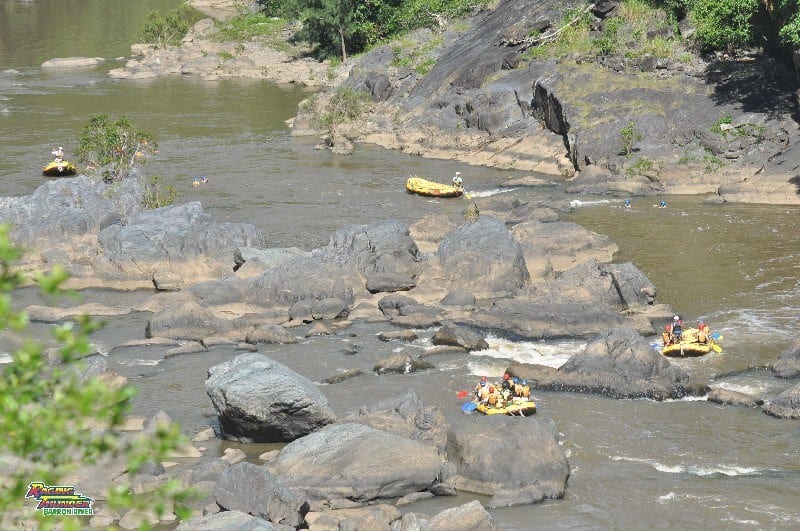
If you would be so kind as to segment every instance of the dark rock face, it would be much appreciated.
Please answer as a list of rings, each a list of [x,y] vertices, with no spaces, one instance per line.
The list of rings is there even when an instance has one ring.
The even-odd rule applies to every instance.
[[[309,507],[307,502],[287,489],[278,478],[274,477],[264,468],[251,463],[241,462],[227,468],[216,483],[214,490],[215,500],[225,510],[234,510],[267,519],[272,522],[297,527],[303,522]]]
[[[464,224],[450,233],[440,245],[438,251],[444,274],[449,280],[464,289],[472,290],[476,292],[513,293],[526,284],[530,279],[521,247],[501,221],[488,216],[481,216],[473,223]]]
[[[563,497],[570,472],[570,467],[565,454],[558,442],[557,428],[551,419],[530,418],[522,419],[499,415],[479,416],[453,426],[448,434],[447,455],[449,461],[456,464],[461,481],[456,482],[458,490],[472,490],[493,495],[488,505],[492,507],[507,506],[538,502],[543,500]]]
[[[334,499],[345,498],[358,501],[367,501],[380,498],[391,498],[429,489],[436,481],[442,461],[435,447],[382,431],[363,424],[350,423],[333,425],[296,440],[285,447],[278,456],[265,466],[274,475],[280,476],[291,490],[311,500]]]
[[[778,377],[785,378],[794,378],[800,376],[800,340],[793,343],[789,348],[782,353],[774,364],[772,368]]]
[[[212,403],[219,415],[220,426],[226,438],[241,442],[269,442],[292,441],[335,421],[335,416],[327,404],[327,400],[312,382],[283,365],[260,354],[244,354],[234,359],[210,368],[205,386]]]
[[[691,380],[682,369],[672,366],[667,359],[656,352],[642,336],[630,329],[612,329],[601,335],[587,345],[583,351],[575,354],[556,371],[548,367],[514,364],[509,368],[513,374],[526,379],[543,389],[604,394],[616,398],[651,398],[657,400],[704,395],[708,390],[707,386]]]

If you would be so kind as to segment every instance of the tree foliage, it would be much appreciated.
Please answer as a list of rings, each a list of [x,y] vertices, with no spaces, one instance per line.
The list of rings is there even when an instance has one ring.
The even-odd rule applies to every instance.
[[[124,115],[112,121],[106,114],[98,114],[90,117],[88,123],[83,127],[76,153],[80,160],[93,168],[104,167],[104,179],[116,181],[120,180],[128,174],[137,161],[146,161],[147,156],[155,154],[157,150],[157,144],[150,133],[136,129],[130,120]]]
[[[141,42],[155,44],[160,47],[168,45],[179,46],[191,27],[202,18],[203,14],[184,2],[163,15],[157,10],[152,11],[148,14],[139,31],[137,37]]]
[[[315,44],[319,57],[340,57],[345,62],[348,55],[361,52],[378,43],[406,32],[423,27],[439,26],[451,19],[461,16],[487,4],[486,0],[261,0],[260,4],[267,14],[299,19],[303,28],[297,33],[296,38]]]
[[[161,425],[155,432],[128,442],[116,431],[129,411],[129,402],[136,390],[128,386],[109,386],[96,377],[83,378],[80,358],[92,351],[88,335],[99,327],[98,323],[85,316],[54,328],[54,335],[59,345],[60,363],[52,365],[45,359],[43,344],[28,337],[11,356],[11,361],[0,368],[0,462],[0,529],[18,528],[19,520],[40,519],[39,528],[59,521],[36,513],[35,504],[24,498],[30,482],[41,481],[48,485],[63,485],[62,479],[77,468],[90,465],[118,452],[127,457],[127,471],[133,475],[147,463],[161,460],[183,440],[176,425]],[[23,251],[10,242],[8,225],[0,225],[0,328],[12,330],[24,338],[28,321],[26,315],[13,309],[12,292],[26,282],[26,278],[14,268]],[[49,273],[36,273],[34,277],[42,292],[50,297],[64,294],[60,286],[68,277],[63,268],[56,267]],[[154,494],[159,501],[174,503],[177,511],[185,515],[179,504],[189,494],[174,482],[168,482]],[[130,493],[128,485],[120,484],[111,489],[109,504],[122,509],[140,506]],[[76,528],[82,523],[72,516],[60,522],[65,528]]]

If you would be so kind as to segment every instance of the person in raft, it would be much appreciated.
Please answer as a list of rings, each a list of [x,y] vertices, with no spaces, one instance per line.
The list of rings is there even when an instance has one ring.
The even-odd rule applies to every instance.
[[[59,146],[59,147],[51,152],[51,153],[54,157],[54,162],[55,162],[59,163],[63,161],[63,147]]]
[[[698,328],[697,339],[699,343],[705,344],[709,342],[710,336],[710,330],[703,320],[698,320]]]
[[[682,329],[682,321],[679,315],[675,315],[673,318],[673,322],[670,329],[671,341],[673,343],[678,343],[680,342],[683,330]]]
[[[463,181],[461,177],[461,172],[456,172],[456,173],[452,180],[453,186],[455,189],[459,190],[463,189]]]

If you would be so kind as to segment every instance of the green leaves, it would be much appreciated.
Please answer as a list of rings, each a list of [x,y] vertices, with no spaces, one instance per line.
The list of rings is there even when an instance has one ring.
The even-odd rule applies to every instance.
[[[125,177],[136,163],[145,161],[147,157],[155,154],[158,147],[151,134],[143,131],[137,130],[129,119],[123,115],[113,121],[105,114],[92,115],[82,130],[78,147],[75,152],[81,162],[87,163],[92,168],[104,167],[104,178],[111,181],[118,181]]]
[[[96,377],[85,377],[81,358],[94,350],[88,336],[102,325],[86,315],[53,328],[53,334],[60,346],[61,362],[53,365],[45,361],[43,344],[29,338],[24,339],[22,346],[11,354],[12,361],[0,367],[0,462],[14,464],[11,475],[0,482],[0,529],[20,528],[21,521],[39,517],[34,506],[23,496],[30,481],[44,481],[58,486],[68,472],[121,452],[127,458],[129,471],[137,471],[145,462],[159,462],[185,441],[176,424],[161,424],[153,434],[144,435],[129,442],[121,437],[118,430],[130,410],[130,401],[137,391],[130,386],[110,386]],[[13,290],[21,286],[25,278],[13,267],[23,251],[11,242],[7,225],[0,227],[0,324],[24,333],[27,323],[26,314],[14,310],[12,302]],[[145,500],[132,496],[128,485],[121,483],[114,485],[117,506],[124,509],[150,507],[155,499],[168,506],[172,503],[180,514],[187,515],[181,504],[191,493],[175,481],[169,481],[150,495],[153,499]],[[47,296],[58,296],[65,294],[61,287],[68,276],[63,268],[55,267],[49,273],[37,272],[32,276]],[[76,520],[52,520],[39,522],[43,528],[55,523],[68,529],[79,525]]]

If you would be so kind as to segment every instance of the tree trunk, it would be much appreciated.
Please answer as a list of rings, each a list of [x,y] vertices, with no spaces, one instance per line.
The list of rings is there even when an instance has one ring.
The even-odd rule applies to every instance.
[[[338,29],[340,37],[340,42],[342,54],[342,63],[345,64],[347,63],[347,58],[343,28],[339,25]]]

